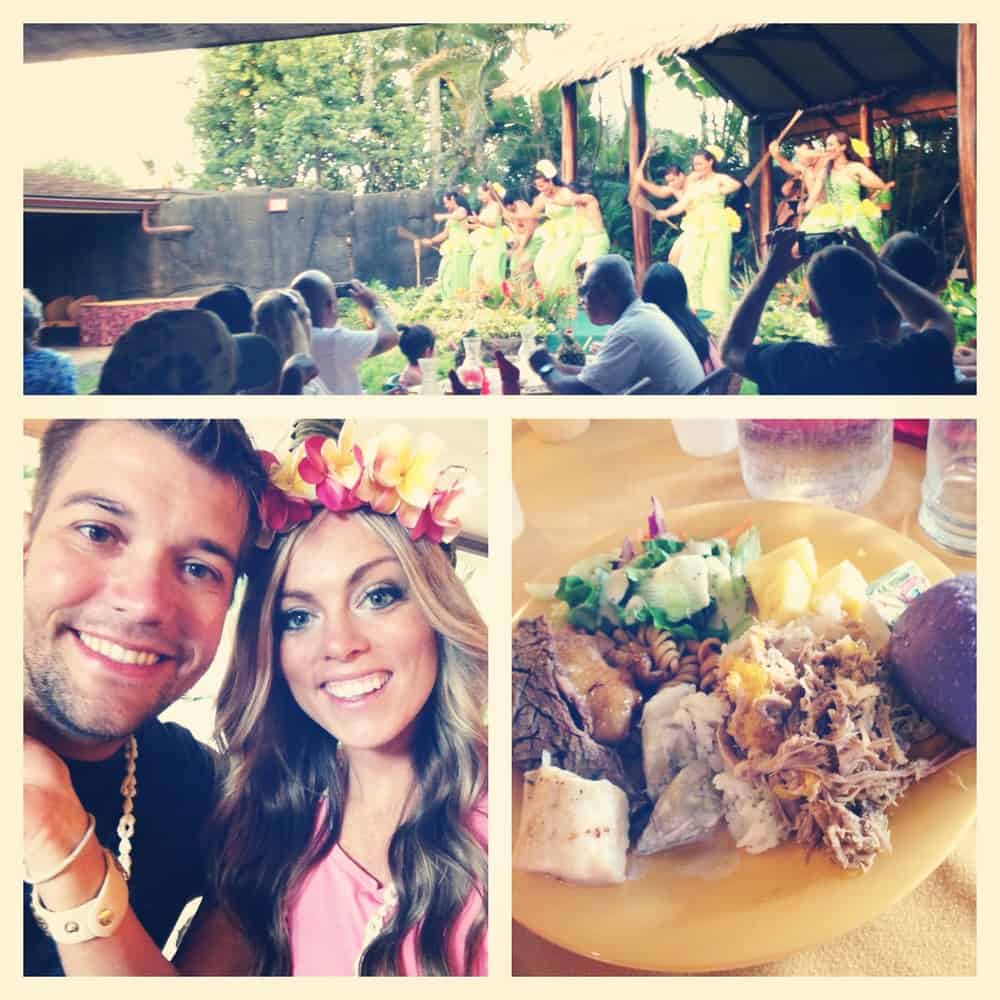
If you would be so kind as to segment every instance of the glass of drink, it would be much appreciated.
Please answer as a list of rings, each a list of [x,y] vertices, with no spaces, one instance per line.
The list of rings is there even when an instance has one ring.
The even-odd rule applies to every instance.
[[[885,483],[892,458],[892,421],[871,419],[844,420],[740,420],[738,430],[741,471],[748,491],[754,498],[793,500],[820,503],[848,510],[856,510],[867,504]]]
[[[932,420],[929,426],[925,477],[922,484],[922,502],[919,513],[919,524],[930,537],[943,546],[965,554],[974,554],[976,550],[977,504],[977,433],[975,420]]]
[[[735,420],[727,418],[716,418],[695,420],[673,418],[672,424],[680,448],[686,453],[695,457],[711,457],[727,453],[737,447],[737,428]]]

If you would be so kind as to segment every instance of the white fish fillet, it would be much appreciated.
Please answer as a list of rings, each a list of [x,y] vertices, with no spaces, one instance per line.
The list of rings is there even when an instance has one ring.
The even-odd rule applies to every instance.
[[[628,847],[628,802],[624,791],[607,780],[588,780],[554,766],[543,766],[526,773],[520,827],[514,852],[514,866],[528,871],[547,874],[569,881],[595,885],[619,883],[625,881],[626,855]]]

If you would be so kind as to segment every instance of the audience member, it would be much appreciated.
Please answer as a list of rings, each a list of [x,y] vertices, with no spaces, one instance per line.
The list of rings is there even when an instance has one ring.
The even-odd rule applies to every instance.
[[[851,245],[829,245],[811,258],[806,272],[813,308],[826,320],[830,344],[825,346],[799,341],[754,346],[753,342],[771,289],[801,263],[796,251],[797,233],[793,230],[776,230],[768,259],[733,314],[723,343],[722,356],[727,366],[755,381],[763,394],[922,394],[951,392],[955,383],[951,360],[955,336],[952,318],[938,299],[881,261],[867,243],[852,230],[847,236]],[[879,292],[880,288],[914,331],[894,345],[878,341]]]
[[[704,374],[695,351],[675,325],[658,307],[638,298],[631,268],[622,256],[604,255],[590,264],[578,291],[592,323],[611,326],[593,363],[584,367],[567,365],[557,361],[545,350],[536,351],[531,358],[532,367],[555,394],[622,394],[646,377],[650,381],[639,391],[660,394],[682,394],[697,386]]]
[[[659,262],[653,265],[644,278],[642,289],[642,299],[659,307],[670,319],[691,344],[706,375],[722,366],[721,354],[714,340],[702,322],[689,307],[686,281],[681,271],[672,264]]]
[[[407,357],[408,365],[399,376],[398,385],[405,387],[422,385],[423,377],[419,363],[421,359],[431,358],[434,354],[435,338],[431,330],[423,325],[409,325],[399,324],[398,328],[400,333],[399,346],[402,353]]]
[[[312,330],[310,314],[303,297],[293,289],[275,289],[263,292],[253,306],[252,316],[254,332],[267,338],[275,347],[284,373],[288,373],[290,363],[293,376],[302,383],[297,388],[286,386],[262,391],[277,391],[281,394],[296,394],[300,392],[313,395],[329,394],[329,389],[318,372],[318,367],[311,355],[311,336]],[[297,358],[310,360],[311,365],[293,361]],[[315,369],[310,376],[309,369]]]
[[[296,277],[290,285],[305,299],[312,321],[311,355],[319,368],[320,376],[332,394],[363,394],[357,368],[362,361],[396,347],[399,342],[399,333],[391,317],[371,290],[355,279],[343,286],[345,294],[356,301],[371,313],[375,321],[374,330],[351,330],[340,323],[336,284],[320,270],[307,270]]]
[[[76,371],[72,360],[68,355],[38,346],[38,332],[43,319],[43,307],[37,297],[29,289],[23,289],[23,394],[76,394]]]
[[[218,316],[206,309],[159,310],[132,325],[116,342],[102,369],[97,392],[104,394],[231,394],[263,387],[269,391],[277,391],[280,363],[276,349],[266,338],[247,333],[232,336]]]
[[[245,289],[236,284],[226,283],[215,290],[202,296],[195,304],[195,308],[212,311],[222,319],[231,333],[244,333],[252,331],[252,303],[251,298]]]

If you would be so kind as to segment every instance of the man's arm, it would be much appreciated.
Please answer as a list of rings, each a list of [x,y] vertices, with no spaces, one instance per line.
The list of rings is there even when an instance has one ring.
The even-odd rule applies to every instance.
[[[724,363],[734,371],[746,375],[746,364],[748,353],[756,335],[760,320],[770,294],[776,284],[790,273],[801,262],[793,253],[797,237],[796,230],[775,230],[771,252],[750,287],[734,310],[724,336],[721,352]]]
[[[579,378],[578,374],[582,369],[575,366],[565,365],[555,359],[543,348],[534,352],[529,360],[533,369],[554,394],[599,394],[597,390],[586,384]]]
[[[399,333],[391,316],[381,304],[373,292],[356,279],[351,284],[351,296],[371,313],[375,321],[375,328],[376,340],[369,356],[379,355],[397,346],[399,342]]]
[[[88,826],[87,815],[74,790],[67,767],[60,757],[38,740],[26,735],[24,739],[24,859],[29,876],[42,877],[57,867],[81,841]],[[180,971],[167,961],[130,906],[121,923],[110,937],[56,946],[66,975],[177,975]],[[89,835],[81,852],[62,873],[36,886],[40,901],[48,911],[59,912],[79,906],[96,897],[106,874],[106,857],[94,834]],[[228,933],[224,933],[218,918],[195,921],[205,928],[200,952],[216,951],[214,969],[225,965],[225,974],[241,974],[250,968],[250,951],[241,934],[228,923]],[[196,969],[194,964],[185,967],[185,973],[210,974],[203,960]],[[211,950],[204,943],[210,932],[213,938]]]
[[[956,339],[953,319],[943,304],[935,295],[909,280],[887,265],[856,230],[850,230],[848,234],[849,244],[867,256],[875,266],[880,287],[905,320],[920,333],[932,329],[940,331],[953,349]]]

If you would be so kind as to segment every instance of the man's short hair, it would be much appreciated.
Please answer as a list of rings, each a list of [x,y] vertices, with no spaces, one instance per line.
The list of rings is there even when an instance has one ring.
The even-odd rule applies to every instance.
[[[853,340],[852,332],[863,338],[871,331],[878,304],[878,283],[875,266],[861,252],[849,246],[835,245],[822,249],[810,259],[806,276],[811,294],[829,328],[834,342],[843,343]]]
[[[184,453],[203,466],[231,480],[241,492],[247,504],[247,524],[240,547],[237,569],[238,576],[246,571],[247,560],[254,550],[261,528],[258,505],[267,483],[267,476],[247,432],[239,421],[202,419],[152,420],[136,419],[130,422],[167,437]],[[54,484],[81,431],[96,420],[65,419],[53,421],[46,430],[41,443],[39,466],[34,485],[30,529],[33,534],[48,504]]]
[[[213,291],[205,294],[195,302],[195,308],[213,312],[223,321],[232,334],[251,332],[252,327],[251,315],[252,303],[251,298],[245,289],[236,284],[226,283]]]
[[[596,258],[590,265],[588,285],[600,287],[601,291],[627,303],[637,297],[634,275],[630,266],[625,258],[617,254],[609,254]]]
[[[902,231],[889,238],[880,250],[879,255],[883,262],[904,277],[928,291],[936,292],[940,286],[943,275],[939,256],[929,242],[917,234],[909,231]]]
[[[301,273],[292,280],[289,287],[298,292],[304,300],[309,310],[313,326],[319,327],[323,325],[326,310],[331,301],[335,301],[335,287],[331,278],[321,270],[313,269]]]

